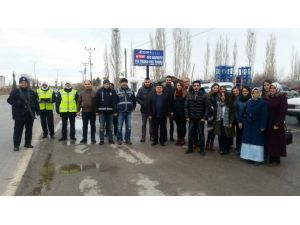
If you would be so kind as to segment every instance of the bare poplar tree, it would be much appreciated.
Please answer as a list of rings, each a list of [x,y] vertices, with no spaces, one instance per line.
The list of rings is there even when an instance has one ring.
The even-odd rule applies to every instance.
[[[226,36],[224,39],[222,36],[221,41],[222,39],[221,43],[222,47],[221,49],[223,50],[222,55],[223,53],[223,60],[222,64],[224,65],[228,65],[229,63],[229,57],[230,59],[229,52],[229,39],[227,35]]]
[[[105,46],[104,59],[104,77],[109,80],[110,78],[109,64],[108,57],[107,46]]]
[[[204,55],[203,68],[204,76],[204,80],[208,80],[209,76],[209,70],[210,54],[210,45],[208,41],[207,41],[205,54]]]
[[[249,29],[247,31],[246,51],[247,63],[248,66],[251,66],[252,75],[254,72],[254,66],[256,50],[256,35],[254,31],[255,30]]]
[[[221,34],[216,41],[215,52],[215,66],[221,66],[223,63],[223,38]]]
[[[112,36],[111,44],[111,48],[110,55],[111,55],[110,59],[111,67],[115,83],[115,86],[118,87],[119,85],[119,80],[121,72],[121,65],[122,61],[120,41],[120,29],[116,28],[113,28],[112,31],[111,38]]]
[[[150,38],[149,36],[150,41],[150,45],[151,49],[156,50],[163,50],[164,52],[164,59],[163,57],[164,65],[161,67],[155,67],[151,68],[154,80],[155,79],[159,79],[163,76],[164,76],[166,69],[166,59],[165,61],[166,53],[166,44],[165,29],[163,28],[157,28],[155,32],[154,38],[150,33]]]
[[[266,44],[266,54],[265,65],[265,69],[264,73],[267,78],[273,80],[277,79],[276,78],[276,38],[274,34],[271,34],[269,39]]]
[[[232,64],[234,67],[234,71],[233,71],[235,75],[236,70],[237,60],[238,50],[236,40],[234,43],[233,49],[232,60]]]
[[[131,77],[135,77],[135,75],[136,67],[134,66],[133,57],[133,47],[132,42],[131,40],[131,44],[130,59],[130,63],[131,61],[130,66],[130,75]]]
[[[191,52],[192,48],[191,43],[191,36],[188,28],[185,30],[177,28],[173,30],[174,50],[174,65],[173,72],[174,70],[174,75],[180,78],[188,76],[190,71],[191,62]]]
[[[294,80],[295,78],[296,65],[297,59],[297,52],[296,52],[294,47],[292,48],[291,59],[291,73],[290,77],[291,75],[291,80]]]

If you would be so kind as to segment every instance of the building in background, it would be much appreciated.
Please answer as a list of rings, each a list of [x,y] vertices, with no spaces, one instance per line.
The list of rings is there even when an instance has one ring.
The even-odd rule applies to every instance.
[[[0,88],[1,88],[5,87],[5,76],[0,75]]]

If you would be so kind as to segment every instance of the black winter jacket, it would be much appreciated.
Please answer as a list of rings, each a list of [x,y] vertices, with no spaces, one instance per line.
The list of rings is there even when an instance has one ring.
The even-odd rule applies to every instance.
[[[32,120],[34,119],[35,115],[39,115],[39,106],[38,97],[37,95],[32,89],[28,88],[24,89],[22,88],[18,88],[12,91],[11,91],[10,95],[7,100],[7,101],[11,106],[12,104],[12,115],[14,120]],[[32,113],[31,115],[30,110],[28,110],[26,105],[24,101],[21,96],[20,91],[23,93],[25,98],[28,102],[30,106]]]
[[[109,113],[109,114],[117,112],[116,103],[117,98],[115,90],[114,90],[110,88],[106,89],[102,87],[97,91],[96,98],[96,108],[98,113]]]
[[[163,101],[162,118],[164,118],[170,116],[171,113],[173,113],[173,109],[170,105],[169,96],[163,93],[162,95],[163,97]],[[154,92],[149,96],[149,100],[148,115],[152,117],[153,118],[155,118],[156,113],[156,109],[155,105],[156,99],[157,94]]]
[[[210,107],[210,102],[206,95],[201,91],[197,94],[193,91],[191,92],[189,92],[186,98],[185,105],[185,116],[186,118],[195,119],[207,119],[211,106]]]
[[[136,97],[137,102],[141,105],[140,111],[143,113],[147,113],[148,111],[147,106],[148,108],[149,96],[153,89],[152,86],[148,87],[146,87],[143,85],[144,86],[139,89],[137,94]]]

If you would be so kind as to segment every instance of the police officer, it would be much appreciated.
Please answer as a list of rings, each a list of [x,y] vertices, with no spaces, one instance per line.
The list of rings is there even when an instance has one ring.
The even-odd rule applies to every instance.
[[[35,117],[35,115],[39,115],[39,109],[38,98],[36,94],[33,90],[29,88],[29,81],[25,76],[21,76],[19,80],[19,87],[11,92],[9,97],[6,101],[12,106],[12,110],[13,120],[15,120],[14,132],[13,137],[14,147],[14,151],[19,151],[19,147],[21,142],[23,130],[25,126],[25,143],[24,147],[29,148],[33,148],[31,143],[32,139],[32,129]]]
[[[54,125],[53,108],[53,104],[56,100],[56,96],[54,91],[53,90],[53,89],[48,86],[47,82],[43,82],[41,86],[37,91],[37,93],[39,100],[40,117],[42,129],[43,129],[43,134],[42,138],[47,138],[49,133],[52,140],[54,137]]]
[[[76,90],[73,89],[70,82],[66,82],[63,90],[62,88],[58,93],[56,104],[56,112],[59,113],[62,119],[62,135],[59,141],[62,141],[67,140],[67,129],[68,121],[69,119],[70,125],[70,139],[74,141],[76,141],[75,134],[75,121],[77,109],[78,94]]]

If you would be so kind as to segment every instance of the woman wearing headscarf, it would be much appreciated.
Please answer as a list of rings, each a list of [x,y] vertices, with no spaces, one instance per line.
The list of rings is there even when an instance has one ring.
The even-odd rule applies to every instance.
[[[280,157],[285,157],[287,153],[286,154],[285,131],[284,122],[287,111],[287,98],[286,93],[282,92],[282,87],[278,83],[274,83],[270,85],[270,92],[266,100],[268,105],[269,113],[268,120],[268,124],[266,134],[266,147],[265,149],[266,157],[271,165],[280,165]]]
[[[253,88],[251,92],[252,97],[247,104],[243,118],[242,123],[239,123],[239,125],[243,130],[241,150],[240,157],[251,162],[254,162],[254,165],[260,165],[264,160],[264,149],[265,131],[267,124],[267,106],[266,101],[260,98],[260,92],[258,88]]]
[[[249,87],[245,86],[244,86],[241,91],[241,95],[239,95],[234,103],[235,109],[235,118],[236,138],[236,145],[235,152],[236,154],[240,154],[242,140],[243,128],[242,126],[244,113],[248,102],[251,97],[251,91]]]
[[[262,92],[261,96],[264,100],[265,99],[267,98],[270,91],[270,85],[272,84],[271,80],[265,80],[263,83],[262,88]]]
[[[214,142],[215,138],[214,129],[214,112],[217,108],[217,102],[219,99],[219,85],[218,83],[214,83],[211,87],[211,91],[207,94],[207,97],[210,102],[211,107],[209,113],[209,115],[207,119],[207,135],[206,146],[206,150],[214,150]]]

